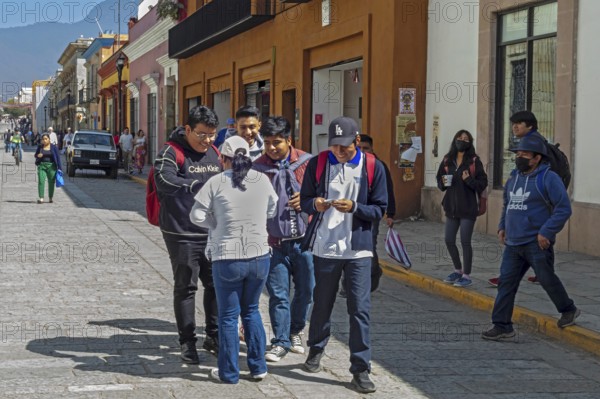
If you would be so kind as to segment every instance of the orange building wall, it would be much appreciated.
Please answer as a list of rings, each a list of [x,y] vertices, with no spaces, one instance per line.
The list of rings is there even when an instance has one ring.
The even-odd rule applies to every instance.
[[[350,60],[363,58],[363,118],[362,131],[374,137],[376,154],[389,166],[395,185],[397,217],[405,217],[419,213],[420,207],[420,191],[424,179],[422,155],[418,157],[415,167],[415,180],[404,182],[402,170],[396,167],[399,149],[395,142],[395,115],[399,112],[398,88],[403,87],[417,87],[417,133],[424,138],[424,91],[426,79],[427,24],[426,13],[408,13],[404,3],[393,0],[358,0],[332,1],[332,23],[326,27],[321,27],[321,0],[289,8],[274,19],[226,41],[179,62],[179,115],[183,123],[187,112],[187,99],[201,95],[203,103],[211,105],[209,93],[231,89],[231,115],[243,103],[243,84],[268,78],[271,82],[271,114],[282,114],[282,91],[296,87],[296,106],[301,112],[299,148],[309,150],[312,112],[312,69]],[[428,0],[414,0],[410,4],[426,9]]]

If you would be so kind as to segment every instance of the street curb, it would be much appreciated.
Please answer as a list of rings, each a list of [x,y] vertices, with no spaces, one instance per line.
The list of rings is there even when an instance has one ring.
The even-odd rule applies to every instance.
[[[119,175],[123,177],[127,177],[128,179],[132,180],[137,183],[145,186],[146,184],[147,186],[147,180],[143,178],[134,176],[130,174],[124,173],[119,173]]]
[[[567,343],[594,354],[600,356],[600,333],[577,325],[562,329],[557,326],[557,319],[541,313],[515,305],[513,313],[513,322],[518,325],[519,331],[540,333]],[[432,277],[412,270],[408,270],[381,259],[379,260],[385,275],[411,286],[436,295],[448,298],[476,309],[491,313],[496,298],[472,291],[468,289],[454,287]],[[123,175],[139,184],[147,185],[146,179],[123,173]]]
[[[519,331],[540,333],[567,343],[594,354],[600,356],[600,333],[577,325],[572,326],[562,329],[557,326],[557,319],[541,313],[518,306],[514,306],[513,321],[518,326]],[[385,275],[399,281],[421,290],[459,302],[479,310],[491,312],[494,304],[495,298],[472,291],[468,289],[454,287],[432,277],[411,270],[407,270],[384,260],[379,260]]]

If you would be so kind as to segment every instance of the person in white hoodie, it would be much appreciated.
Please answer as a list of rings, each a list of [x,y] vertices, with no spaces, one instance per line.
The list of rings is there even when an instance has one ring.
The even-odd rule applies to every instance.
[[[238,136],[233,136],[225,140],[221,148],[221,157],[224,171],[210,178],[197,194],[190,215],[190,220],[196,225],[209,229],[209,237],[205,254],[213,263],[213,278],[217,297],[219,334],[218,369],[213,369],[210,373],[211,378],[221,382],[233,384],[239,382],[239,368],[238,364],[239,342],[237,323],[240,313],[247,345],[247,362],[253,379],[262,381],[267,373],[265,354],[266,335],[258,307],[259,299],[269,273],[270,251],[266,226],[268,218],[275,216],[278,198],[267,176],[251,169],[250,148],[246,140]]]

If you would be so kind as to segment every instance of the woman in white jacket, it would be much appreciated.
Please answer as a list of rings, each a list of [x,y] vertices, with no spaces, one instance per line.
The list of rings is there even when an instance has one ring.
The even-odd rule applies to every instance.
[[[262,380],[268,373],[265,359],[266,335],[258,307],[259,299],[269,273],[270,255],[266,225],[267,219],[275,215],[278,198],[267,176],[251,169],[252,163],[247,142],[239,136],[232,136],[225,141],[220,150],[224,171],[212,177],[201,189],[195,197],[196,201],[190,214],[191,221],[198,226],[208,228],[210,232],[206,252],[207,257],[213,261],[213,278],[217,297],[219,320],[219,340],[218,369],[211,370],[210,377],[222,382],[236,384],[239,379],[238,356],[239,352],[239,339],[237,325],[238,317],[241,313],[248,350],[246,359],[253,379]]]

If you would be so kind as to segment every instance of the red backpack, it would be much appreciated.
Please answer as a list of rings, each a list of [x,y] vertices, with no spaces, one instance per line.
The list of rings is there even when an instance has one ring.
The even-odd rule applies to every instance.
[[[152,166],[149,172],[146,188],[146,212],[149,223],[159,227],[160,203],[158,198],[154,174],[155,168]],[[176,159],[176,163],[179,169],[183,166],[185,159],[183,149],[180,145],[174,142],[169,141],[165,143],[171,146],[175,151]],[[212,146],[218,157],[220,155],[219,150],[213,145]]]
[[[372,185],[374,179],[374,175],[376,160],[376,158],[373,154],[365,152],[367,173],[368,187],[369,191],[371,191]],[[325,169],[326,164],[328,156],[330,151],[326,150],[318,154],[316,173],[316,180],[318,185],[320,183],[320,179]]]
[[[154,175],[155,169],[153,165],[150,169],[147,181],[146,190],[146,212],[149,223],[159,227],[160,203],[158,197]],[[171,146],[175,151],[177,168],[182,168],[184,162],[184,156],[183,149],[176,143],[168,141],[166,144]]]

